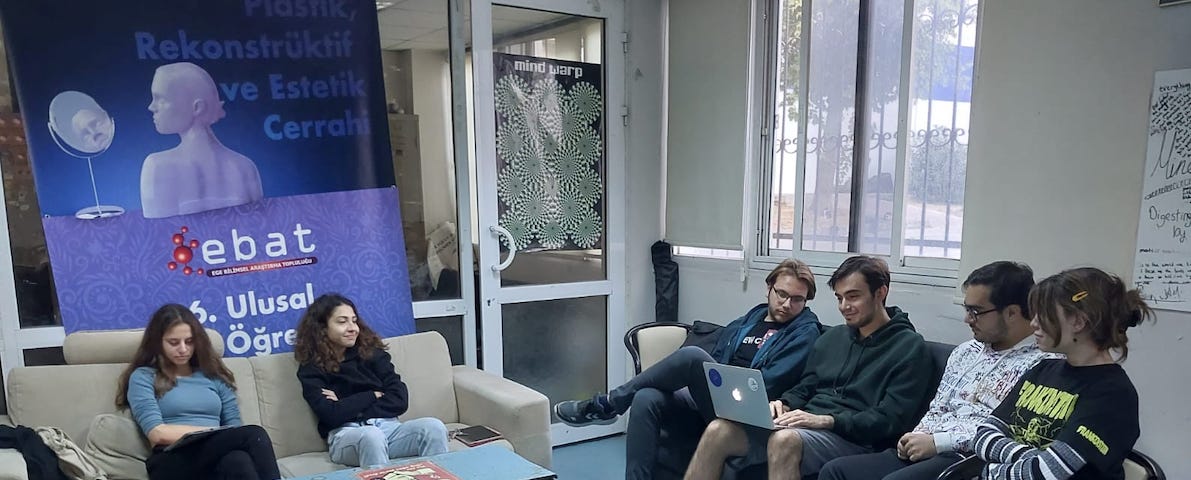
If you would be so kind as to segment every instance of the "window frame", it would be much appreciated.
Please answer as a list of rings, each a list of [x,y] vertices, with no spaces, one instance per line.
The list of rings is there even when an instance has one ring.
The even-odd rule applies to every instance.
[[[754,67],[751,72],[748,139],[755,158],[748,163],[756,171],[746,176],[744,219],[744,261],[750,270],[769,271],[787,257],[796,257],[808,263],[816,272],[828,274],[844,260],[858,252],[833,252],[802,249],[803,215],[796,209],[794,219],[792,250],[782,250],[769,247],[773,175],[775,167],[773,141],[774,111],[777,92],[776,78],[779,11],[783,0],[754,0],[754,28],[752,32]],[[955,288],[958,284],[960,259],[905,255],[906,176],[909,140],[910,92],[914,27],[914,0],[907,0],[904,5],[898,96],[898,142],[895,156],[892,231],[890,255],[875,254],[889,263],[894,282]],[[797,193],[805,188],[807,150],[804,142],[798,142],[794,165]],[[803,1],[801,52],[810,52],[811,28],[810,1]],[[809,55],[803,54],[800,58],[799,83],[804,86],[810,84]],[[808,127],[808,109],[800,108],[798,114],[798,138],[806,138]],[[799,88],[799,106],[808,105],[809,88]],[[864,52],[867,40],[861,27],[858,53]],[[980,23],[976,20],[976,51],[979,52]],[[859,230],[849,228],[849,244],[853,242]],[[861,0],[862,15],[869,0]],[[857,104],[862,103],[862,96],[857,96]],[[984,10],[982,1],[977,10]],[[866,72],[857,72],[858,79]]]

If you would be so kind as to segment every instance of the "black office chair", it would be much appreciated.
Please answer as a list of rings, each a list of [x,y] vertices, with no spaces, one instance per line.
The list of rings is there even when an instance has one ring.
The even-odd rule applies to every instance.
[[[1133,450],[1128,454],[1124,464],[1125,476],[1126,480],[1166,480],[1166,476],[1161,468],[1153,459],[1137,450]],[[972,455],[950,466],[939,475],[937,480],[964,480],[979,479],[985,462],[976,456]]]
[[[691,325],[673,322],[651,322],[634,326],[628,330],[624,336],[624,342],[633,360],[635,372],[637,374],[680,348],[691,328]]]
[[[936,480],[964,480],[979,479],[981,471],[985,465],[984,461],[975,455],[971,455],[957,462],[956,462],[940,473]]]
[[[1128,455],[1124,463],[1125,474],[1127,480],[1166,480],[1166,476],[1161,467],[1150,457],[1136,450],[1132,450]]]

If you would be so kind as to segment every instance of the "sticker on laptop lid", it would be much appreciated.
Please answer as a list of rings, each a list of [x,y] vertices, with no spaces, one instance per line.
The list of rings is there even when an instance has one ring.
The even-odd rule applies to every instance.
[[[759,387],[758,383],[755,378],[751,377],[750,376],[747,380],[747,384],[750,390],[754,392],[758,391]]]
[[[720,387],[722,384],[722,377],[719,371],[715,368],[711,368],[708,372],[708,377],[711,383],[716,387]]]

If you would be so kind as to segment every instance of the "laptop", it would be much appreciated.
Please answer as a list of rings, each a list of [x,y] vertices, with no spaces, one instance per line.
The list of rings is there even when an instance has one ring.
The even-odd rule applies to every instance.
[[[769,400],[763,379],[759,370],[710,362],[703,362],[705,377],[716,417],[771,430],[785,428],[774,424],[769,405]]]

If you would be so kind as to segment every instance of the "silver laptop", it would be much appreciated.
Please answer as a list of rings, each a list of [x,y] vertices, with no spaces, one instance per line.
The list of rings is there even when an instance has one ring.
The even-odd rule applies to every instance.
[[[777,429],[773,422],[769,405],[769,400],[760,370],[710,362],[703,362],[705,377],[716,417],[725,419],[766,429]]]

